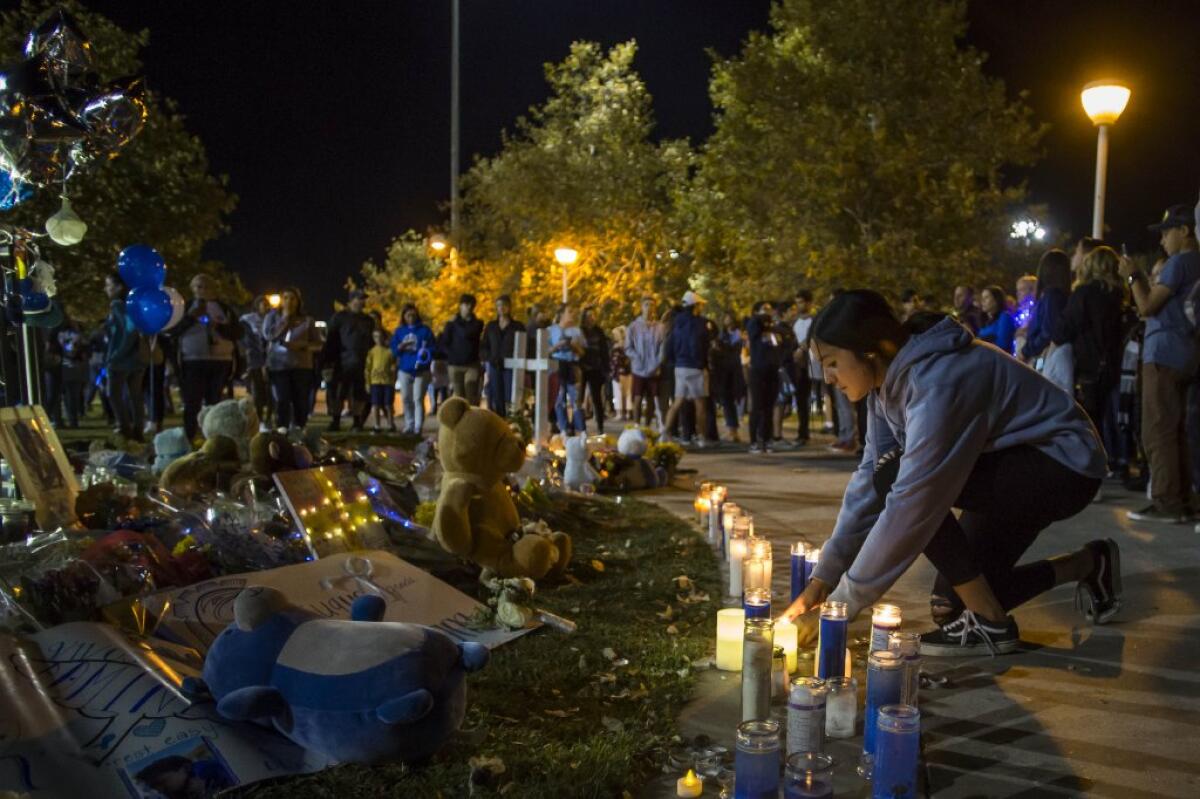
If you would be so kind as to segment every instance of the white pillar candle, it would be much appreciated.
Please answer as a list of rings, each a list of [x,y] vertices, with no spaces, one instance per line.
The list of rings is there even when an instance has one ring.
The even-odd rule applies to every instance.
[[[798,661],[798,629],[795,624],[789,621],[776,621],[774,644],[783,648],[787,659],[787,668],[789,674],[796,672]]]
[[[729,542],[729,585],[728,596],[740,598],[743,594],[743,564],[747,551],[747,543],[745,538],[732,538]]]
[[[741,669],[743,656],[742,649],[745,617],[744,610],[740,608],[719,610],[717,614],[717,643],[716,664],[718,669],[726,671],[737,671]]]

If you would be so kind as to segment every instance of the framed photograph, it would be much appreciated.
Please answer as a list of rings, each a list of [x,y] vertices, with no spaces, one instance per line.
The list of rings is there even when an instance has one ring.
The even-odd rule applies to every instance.
[[[186,739],[141,758],[126,763],[120,774],[131,796],[137,799],[204,799],[239,784],[238,778],[209,738],[201,736]]]
[[[51,529],[75,522],[75,501],[80,489],[78,482],[58,438],[42,406],[0,407],[0,455],[10,465],[16,484],[24,498],[35,503],[37,522],[42,529]]]

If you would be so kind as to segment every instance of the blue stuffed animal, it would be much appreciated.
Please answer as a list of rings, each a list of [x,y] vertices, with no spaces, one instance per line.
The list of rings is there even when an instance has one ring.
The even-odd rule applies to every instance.
[[[227,719],[268,724],[305,748],[344,762],[421,761],[435,753],[464,720],[466,703],[464,674],[486,666],[490,653],[478,643],[458,643],[441,631],[421,625],[381,621],[386,603],[378,596],[361,596],[353,603],[351,620],[323,619],[290,604],[279,591],[262,586],[243,590],[234,602],[235,621],[219,635],[206,655],[202,683],[193,680],[184,688],[195,695],[209,694],[217,703],[217,712]]]

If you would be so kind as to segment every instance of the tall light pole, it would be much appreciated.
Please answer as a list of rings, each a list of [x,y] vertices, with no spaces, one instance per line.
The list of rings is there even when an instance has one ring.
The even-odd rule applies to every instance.
[[[460,151],[460,0],[452,0],[451,92],[450,192],[451,214],[451,240],[456,248],[461,246],[460,233],[460,208],[459,185]]]
[[[560,247],[555,249],[554,253],[556,261],[562,266],[562,301],[565,305],[568,301],[568,268],[576,262],[578,258],[578,251],[570,247]]]
[[[1127,87],[1115,81],[1103,80],[1086,84],[1081,93],[1081,100],[1086,113],[1098,129],[1095,186],[1092,233],[1093,238],[1102,239],[1103,235],[1108,153],[1108,137],[1109,127],[1115,123],[1126,107],[1132,91]]]

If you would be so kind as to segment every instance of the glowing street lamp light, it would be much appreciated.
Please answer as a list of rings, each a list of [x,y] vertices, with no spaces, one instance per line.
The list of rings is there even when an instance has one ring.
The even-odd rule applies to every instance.
[[[1131,89],[1115,81],[1103,80],[1086,84],[1081,93],[1081,100],[1085,111],[1098,130],[1093,226],[1092,234],[1094,238],[1103,238],[1103,228],[1108,152],[1108,129],[1122,114],[1131,96]]]
[[[282,299],[280,293],[273,293],[267,295],[266,299],[270,308],[275,309],[280,307]]]
[[[446,252],[449,247],[449,243],[443,234],[434,234],[428,238],[427,246],[436,254],[440,255]]]
[[[564,304],[568,302],[568,268],[578,260],[578,251],[570,247],[560,247],[555,249],[554,253],[556,261],[562,266],[562,301]]]

